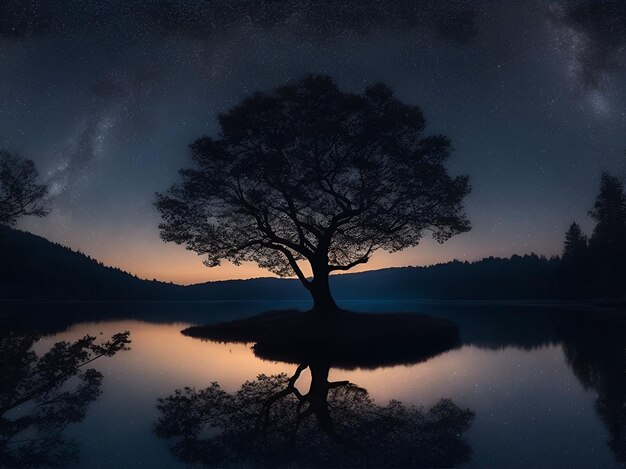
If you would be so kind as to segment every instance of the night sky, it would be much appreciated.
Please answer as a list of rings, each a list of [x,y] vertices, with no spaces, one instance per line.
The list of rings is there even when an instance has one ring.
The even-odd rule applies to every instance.
[[[155,191],[164,191],[178,179],[177,170],[190,164],[189,144],[201,135],[217,133],[217,116],[254,91],[267,90],[308,73],[330,74],[345,90],[360,91],[371,82],[386,81],[403,101],[421,106],[428,123],[427,131],[449,135],[455,148],[449,171],[470,174],[473,191],[465,205],[474,230],[440,245],[426,240],[419,247],[391,255],[378,252],[364,269],[401,265],[423,265],[455,259],[467,260],[526,253],[559,254],[567,226],[576,219],[589,234],[592,225],[587,213],[592,207],[602,170],[626,177],[626,2],[495,1],[491,2],[391,1],[368,2],[308,1],[250,1],[4,0],[0,1],[0,148],[34,159],[49,189],[50,216],[40,219],[23,219],[18,226],[143,277],[185,283],[269,275],[255,266],[205,268],[201,258],[179,246],[162,243],[158,230],[159,216],[153,205]]]

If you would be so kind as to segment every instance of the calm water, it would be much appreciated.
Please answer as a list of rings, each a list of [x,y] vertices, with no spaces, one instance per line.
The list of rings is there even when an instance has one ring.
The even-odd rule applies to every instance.
[[[423,363],[373,369],[329,369],[328,382],[347,380],[367,390],[372,401],[352,410],[354,394],[330,394],[331,414],[337,425],[353,423],[335,421],[359,415],[358,433],[371,432],[366,446],[379,454],[384,450],[394,454],[411,448],[404,442],[396,449],[386,436],[390,430],[378,420],[367,420],[369,427],[364,427],[362,415],[379,411],[392,400],[400,401],[405,407],[422,406],[426,411],[444,398],[451,400],[456,410],[470,410],[473,416],[466,431],[451,433],[438,425],[431,436],[421,426],[415,437],[415,451],[437,446],[440,440],[460,454],[451,456],[451,464],[469,458],[458,467],[617,467],[626,460],[626,344],[623,320],[601,319],[578,313],[542,307],[443,304],[411,302],[353,303],[343,305],[359,311],[412,311],[448,318],[460,325],[462,344]],[[295,374],[295,364],[265,361],[255,356],[250,345],[213,343],[184,336],[179,331],[188,326],[244,316],[278,308],[307,307],[295,304],[241,303],[174,303],[84,304],[48,306],[24,305],[14,308],[31,312],[31,319],[12,327],[22,333],[36,330],[44,335],[33,347],[38,354],[47,351],[56,341],[77,339],[87,334],[108,336],[124,330],[131,331],[132,349],[94,362],[93,367],[104,373],[101,396],[89,405],[85,418],[68,426],[63,437],[78,442],[79,458],[71,467],[184,467],[181,456],[189,453],[170,450],[179,439],[158,437],[153,430],[156,421],[165,414],[156,407],[157,400],[187,386],[201,390],[216,382],[225,393],[235,394],[247,380],[260,385],[257,375]],[[295,385],[304,393],[309,389],[311,374],[307,367]],[[247,425],[252,417],[230,414],[229,419],[243,418],[237,425]],[[209,439],[214,428],[199,436]]]

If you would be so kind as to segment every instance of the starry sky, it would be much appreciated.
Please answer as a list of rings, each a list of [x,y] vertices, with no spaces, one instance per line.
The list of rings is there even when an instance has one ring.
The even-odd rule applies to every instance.
[[[177,170],[190,164],[189,144],[202,135],[218,133],[216,117],[256,90],[268,90],[309,73],[330,74],[345,90],[358,91],[377,80],[387,83],[403,101],[421,106],[427,120],[427,131],[451,136],[455,152],[448,168],[452,174],[469,173],[473,190],[465,204],[474,229],[441,245],[426,240],[417,247],[396,254],[377,253],[363,269],[405,265],[425,265],[454,259],[469,260],[522,253],[559,254],[567,225],[577,220],[588,234],[593,229],[589,216],[602,170],[626,177],[626,1],[611,1],[364,1],[153,0],[3,0],[0,4],[0,148],[33,159],[49,189],[50,215],[41,219],[23,219],[17,226],[143,277],[183,283],[270,275],[252,265],[205,268],[197,255],[160,240],[154,193],[165,190],[178,179]]]

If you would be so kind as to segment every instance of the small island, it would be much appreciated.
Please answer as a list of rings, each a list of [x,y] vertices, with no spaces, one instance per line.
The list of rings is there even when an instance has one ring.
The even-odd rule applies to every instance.
[[[261,358],[294,363],[325,361],[336,367],[347,369],[358,367],[365,368],[420,362],[454,347],[460,343],[458,327],[448,320],[409,313],[356,313],[340,311],[332,315],[321,317],[313,312],[292,311],[271,312],[245,319],[204,326],[194,326],[181,331],[187,336],[217,341],[254,343],[254,353]]]

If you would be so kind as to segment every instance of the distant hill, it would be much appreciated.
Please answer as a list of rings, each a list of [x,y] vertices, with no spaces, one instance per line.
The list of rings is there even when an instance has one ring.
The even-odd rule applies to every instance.
[[[0,226],[0,299],[99,300],[305,300],[309,298],[305,289],[294,279],[264,278],[213,282],[184,286],[163,282],[143,280],[119,269],[106,266],[88,256],[30,233]],[[333,276],[331,282],[336,299],[553,299],[559,297],[558,258],[548,259],[533,254],[506,259],[488,258],[472,263],[456,261],[427,267],[404,267]]]
[[[167,283],[142,280],[119,269],[106,266],[86,255],[27,232],[0,226],[0,298],[10,299],[88,300],[93,299],[120,300],[164,298],[177,295],[182,287]]]

